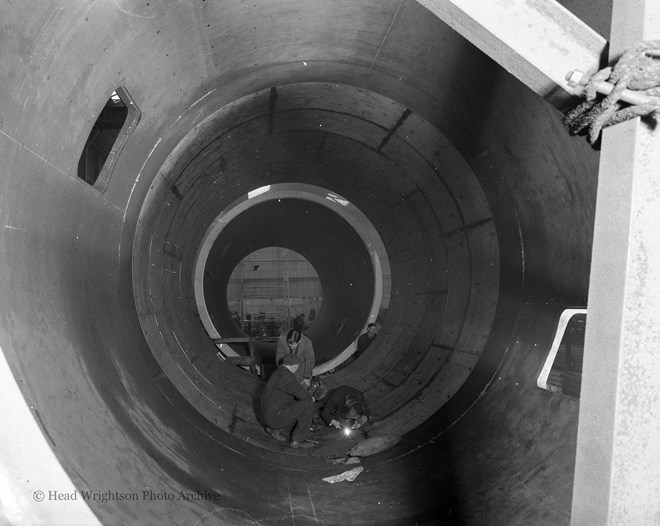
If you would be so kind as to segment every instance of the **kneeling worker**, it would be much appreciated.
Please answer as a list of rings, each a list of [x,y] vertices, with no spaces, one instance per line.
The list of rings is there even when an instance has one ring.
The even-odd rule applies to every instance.
[[[294,427],[290,444],[291,448],[306,448],[313,447],[313,443],[306,440],[314,414],[314,398],[296,378],[295,374],[300,366],[301,362],[300,358],[294,354],[285,354],[279,367],[272,373],[266,385],[262,402],[262,413],[267,433],[279,441],[287,441],[290,429]]]
[[[350,386],[341,386],[331,391],[324,407],[321,412],[321,417],[327,425],[338,429],[353,430],[362,428],[369,421],[370,413],[363,395],[361,391]]]

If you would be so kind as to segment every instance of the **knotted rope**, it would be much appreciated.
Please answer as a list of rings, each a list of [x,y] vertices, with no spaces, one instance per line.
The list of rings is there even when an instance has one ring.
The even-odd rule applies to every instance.
[[[607,67],[595,73],[585,84],[583,94],[586,100],[565,115],[562,122],[569,127],[569,135],[576,135],[588,128],[588,142],[593,145],[598,139],[603,128],[639,116],[644,116],[660,110],[660,39],[640,43],[624,52],[614,67]],[[612,90],[604,99],[600,93]],[[623,101],[622,97],[632,102]]]

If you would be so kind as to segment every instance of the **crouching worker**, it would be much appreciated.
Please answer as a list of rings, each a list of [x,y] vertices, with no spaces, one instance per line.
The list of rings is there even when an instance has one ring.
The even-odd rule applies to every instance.
[[[293,354],[286,354],[282,359],[281,365],[272,373],[266,384],[262,402],[262,415],[267,433],[277,440],[284,442],[289,440],[289,433],[293,427],[290,444],[291,448],[306,448],[313,447],[313,443],[306,440],[314,414],[314,398],[296,378],[295,374],[301,363],[300,357]]]
[[[363,395],[359,390],[349,386],[340,386],[329,393],[326,403],[321,412],[321,417],[327,425],[340,429],[349,429],[353,430],[362,428],[369,420],[370,413]]]

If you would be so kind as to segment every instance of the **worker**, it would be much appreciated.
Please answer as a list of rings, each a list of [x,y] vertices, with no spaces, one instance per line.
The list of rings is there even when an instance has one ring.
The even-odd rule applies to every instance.
[[[356,348],[353,354],[344,360],[344,362],[328,371],[329,374],[333,374],[338,370],[342,369],[349,365],[357,359],[369,346],[373,341],[380,330],[380,325],[375,323],[369,323],[367,327],[367,331],[360,336],[357,341]]]
[[[354,359],[357,359],[371,344],[379,332],[380,328],[376,323],[369,323],[367,327],[367,331],[360,336],[357,341],[356,351],[353,356]]]
[[[327,425],[340,429],[360,429],[369,421],[370,413],[363,395],[361,391],[353,387],[344,385],[332,390],[329,394],[325,405],[321,411],[321,418]]]
[[[291,432],[290,448],[306,448],[313,447],[313,443],[306,439],[310,429],[314,415],[314,398],[301,384],[294,375],[301,365],[301,358],[294,354],[288,353],[283,356],[281,365],[272,373],[266,384],[262,400],[262,415],[266,432],[278,441],[287,442]]]
[[[286,354],[293,354],[298,356],[301,361],[300,367],[296,373],[296,377],[303,385],[307,390],[311,385],[312,372],[315,364],[315,356],[312,341],[298,330],[292,329],[286,334],[281,334],[278,339],[275,356],[276,364],[279,365]]]

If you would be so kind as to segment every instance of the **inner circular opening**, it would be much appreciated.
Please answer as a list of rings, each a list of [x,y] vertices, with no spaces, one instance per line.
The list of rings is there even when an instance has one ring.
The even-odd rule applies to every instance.
[[[279,335],[291,329],[306,331],[314,324],[321,311],[322,301],[322,288],[320,279],[312,264],[303,256],[297,252],[284,247],[267,247],[254,251],[245,257],[238,263],[230,276],[227,288],[227,302],[232,319],[238,328],[248,336],[263,342],[275,342]]]
[[[222,227],[217,233],[212,227],[208,237],[210,247],[207,256],[201,255],[199,267],[204,269],[198,307],[206,319],[207,333],[217,340],[245,336],[244,331],[236,325],[236,308],[228,304],[229,288],[236,283],[230,278],[242,260],[256,251],[276,247],[285,254],[289,251],[299,255],[300,272],[305,264],[313,268],[316,281],[316,290],[305,292],[300,287],[299,292],[315,299],[323,289],[323,309],[310,303],[309,310],[286,312],[286,306],[294,307],[287,295],[298,278],[288,279],[286,270],[274,252],[266,256],[266,262],[252,264],[247,272],[249,276],[259,276],[263,267],[270,281],[254,279],[249,285],[254,286],[259,282],[270,290],[253,291],[267,300],[262,307],[272,309],[261,314],[257,310],[253,314],[264,317],[261,329],[264,339],[257,347],[258,361],[269,361],[274,355],[275,340],[281,330],[280,325],[293,324],[295,318],[308,318],[311,308],[315,309],[314,324],[306,327],[307,336],[313,341],[317,364],[322,364],[333,359],[354,341],[367,321],[374,302],[375,279],[372,259],[364,241],[350,223],[329,207],[301,198],[263,199],[247,208],[227,223],[219,222]]]
[[[315,375],[331,370],[351,356],[356,347],[357,338],[370,322],[384,317],[389,305],[391,286],[391,271],[388,256],[381,237],[367,216],[346,198],[319,186],[299,183],[278,183],[252,189],[230,204],[215,219],[200,242],[195,271],[195,296],[200,319],[208,335],[217,344],[222,355],[240,361],[236,355],[246,354],[248,346],[242,341],[235,346],[236,338],[251,338],[251,348],[260,367],[270,368],[274,357],[275,341],[281,331],[300,326],[314,342],[316,357]],[[288,306],[294,308],[293,297],[283,302],[285,282],[284,268],[279,268],[281,275],[270,286],[274,289],[261,295],[275,294],[263,312],[243,312],[240,297],[229,297],[241,288],[240,275],[232,276],[243,260],[255,252],[271,247],[297,254],[312,267],[308,277],[316,277],[317,285],[323,292],[323,312],[320,303],[320,290],[301,303],[317,302],[297,311],[281,312]],[[263,256],[267,261],[248,264],[245,270],[250,278],[264,269],[272,271],[284,264],[275,262],[288,252]],[[255,315],[260,317],[260,323],[255,323]]]

